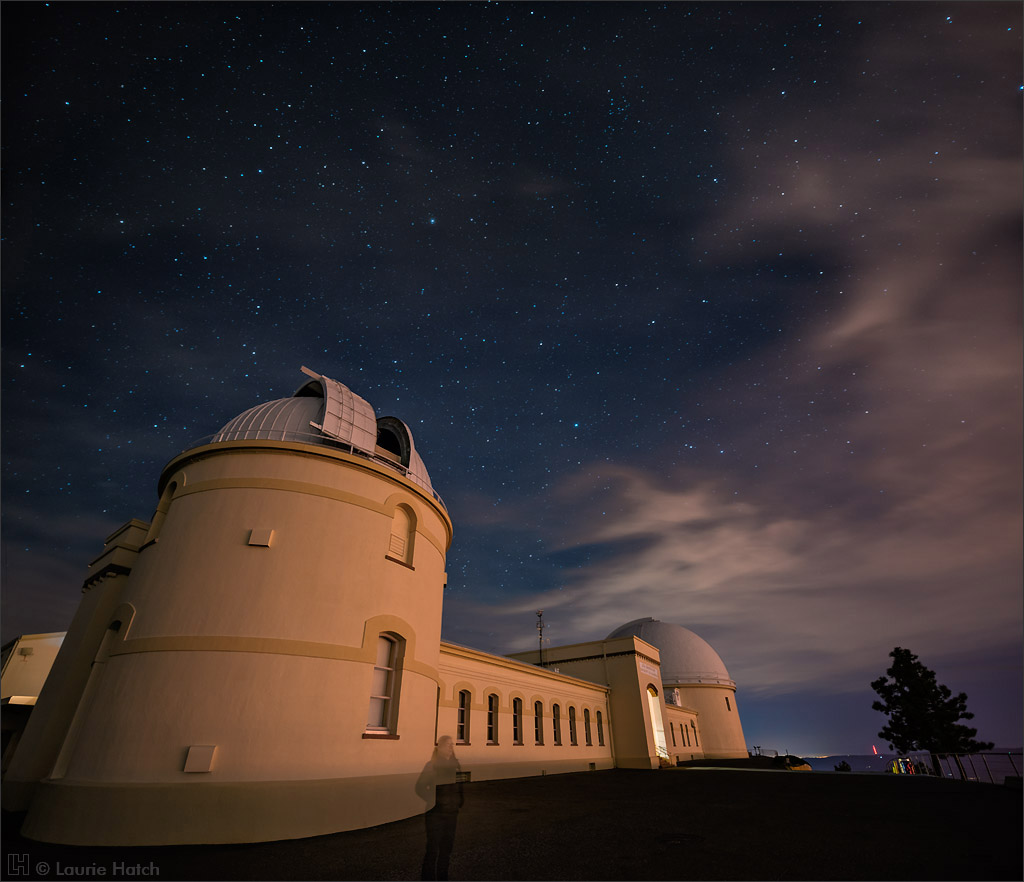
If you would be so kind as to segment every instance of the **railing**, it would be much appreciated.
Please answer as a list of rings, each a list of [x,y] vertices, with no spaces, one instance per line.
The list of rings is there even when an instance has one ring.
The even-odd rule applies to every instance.
[[[187,450],[213,443],[254,440],[286,441],[334,448],[384,465],[398,472],[429,492],[447,513],[447,507],[440,495],[430,486],[409,475],[409,468],[388,457],[370,453],[345,442],[317,433],[299,432],[292,430],[261,428],[252,429],[232,430],[210,434],[195,440],[188,445]]]
[[[663,682],[670,682],[682,686],[696,684],[708,684],[715,685],[736,686],[735,680],[723,677],[720,672],[708,671],[675,671],[663,669]]]
[[[760,756],[773,757],[778,757],[779,755],[778,751],[774,749],[766,749],[758,745],[754,745],[748,751],[748,755],[751,757]]]
[[[972,754],[956,754],[915,752],[912,755],[918,774],[935,775],[935,770],[931,761],[934,756],[942,773],[942,777],[976,782],[1003,784],[1007,778],[1019,778],[1024,768],[1024,760],[1021,752],[984,752]]]

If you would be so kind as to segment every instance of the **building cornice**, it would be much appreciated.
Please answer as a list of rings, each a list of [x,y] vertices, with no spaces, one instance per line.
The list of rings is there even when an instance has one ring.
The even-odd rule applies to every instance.
[[[371,472],[393,484],[414,494],[434,509],[444,524],[447,532],[445,548],[450,547],[453,533],[452,521],[443,503],[417,484],[385,465],[377,463],[365,457],[322,445],[263,439],[249,439],[236,441],[225,441],[200,445],[180,453],[164,466],[158,484],[158,497],[162,495],[173,474],[190,463],[230,453],[253,454],[284,454],[331,460],[348,467],[353,467]]]
[[[521,661],[452,643],[440,641],[440,650],[442,658],[446,655],[456,658],[475,661],[521,673],[527,672],[533,675],[559,682],[581,686],[606,693],[611,692],[609,687],[587,680],[563,674]]]

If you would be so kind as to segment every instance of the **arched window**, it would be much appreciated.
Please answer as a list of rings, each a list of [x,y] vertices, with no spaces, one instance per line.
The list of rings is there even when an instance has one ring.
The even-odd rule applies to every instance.
[[[402,642],[396,635],[380,634],[377,643],[377,652],[374,664],[366,732],[373,734],[394,734],[397,722],[398,676],[398,667]]]
[[[542,702],[538,701],[534,705],[535,729],[535,744],[539,745],[543,745],[543,707]]]
[[[403,505],[398,505],[393,516],[387,556],[396,561],[410,565],[412,564],[415,533],[415,517],[410,507]]]
[[[697,736],[697,732],[695,722],[691,721],[690,726],[692,729],[693,739],[694,745],[699,747],[699,740]]]
[[[556,746],[561,745],[560,708],[558,704],[554,704],[552,709],[553,731],[553,742]]]
[[[515,698],[512,703],[513,713],[513,743],[519,745],[523,744],[523,732],[522,728],[523,706],[522,698]]]
[[[670,721],[670,731],[672,742],[672,746],[675,747],[677,746],[675,733],[674,726],[674,722]]]
[[[470,728],[470,705],[471,699],[470,692],[466,690],[459,691],[458,701],[457,734],[456,739],[458,743],[469,744]]]
[[[598,740],[599,746],[604,746],[605,742],[604,741],[603,720],[601,711],[596,711],[596,720]]]
[[[568,710],[570,740],[570,744],[574,746],[578,745],[576,718],[576,710],[574,706],[570,706]]]
[[[592,746],[591,721],[590,712],[588,708],[585,708],[583,713],[584,719],[585,742],[587,746]]]
[[[111,648],[114,643],[120,639],[119,633],[123,623],[118,619],[114,619],[108,626],[95,657],[94,658],[93,665],[106,662]]]
[[[489,694],[487,698],[487,744],[498,744],[498,710],[499,700],[497,694]]]
[[[163,528],[172,500],[178,488],[178,481],[173,481],[166,487],[162,493],[143,544],[144,546],[157,540]]]
[[[132,624],[136,611],[135,607],[129,603],[121,603],[113,612],[106,631],[94,658],[93,664],[106,662],[111,652],[118,644],[123,643]]]

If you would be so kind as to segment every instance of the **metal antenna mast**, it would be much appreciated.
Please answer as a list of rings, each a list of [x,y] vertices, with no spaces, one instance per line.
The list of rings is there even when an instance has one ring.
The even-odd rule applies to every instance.
[[[543,631],[546,626],[543,622],[543,609],[537,611],[537,622],[536,626],[538,633],[539,650],[538,661],[538,665],[543,665]]]

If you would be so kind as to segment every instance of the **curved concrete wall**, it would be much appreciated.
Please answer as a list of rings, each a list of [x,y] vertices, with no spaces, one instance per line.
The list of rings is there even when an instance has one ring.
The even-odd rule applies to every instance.
[[[735,689],[727,686],[684,684],[667,688],[678,688],[682,705],[697,711],[700,743],[706,759],[741,758],[748,755],[735,696]]]
[[[161,480],[161,510],[121,594],[123,627],[105,640],[51,777],[43,783],[23,830],[29,837],[69,843],[137,844],[248,841],[305,836],[381,823],[424,811],[413,785],[434,744],[442,595],[451,524],[441,506],[401,475],[353,455],[305,445],[261,441],[221,443],[189,451],[168,465]],[[397,668],[397,713],[388,732],[365,732],[378,638],[382,632],[400,637],[402,650]],[[391,539],[398,505],[413,513],[402,553]],[[184,771],[191,747],[203,760],[208,771]],[[168,824],[168,805],[176,806],[192,820]]]

